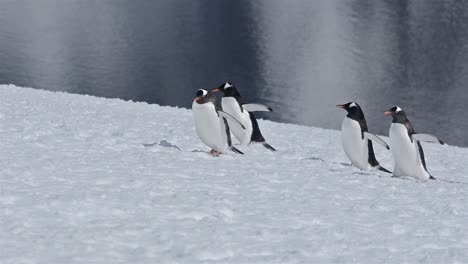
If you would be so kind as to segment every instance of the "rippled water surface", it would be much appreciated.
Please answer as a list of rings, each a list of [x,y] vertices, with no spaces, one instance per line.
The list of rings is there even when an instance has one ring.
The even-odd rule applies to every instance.
[[[396,104],[404,108],[417,131],[437,134],[451,144],[468,146],[468,123],[465,112],[468,95],[468,4],[453,0],[407,1],[322,1],[292,0],[237,1],[179,0],[148,1],[112,0],[92,1],[26,0],[18,1],[6,0],[0,2],[0,82],[44,89],[144,101],[152,103],[190,107],[194,92],[200,88],[212,88],[227,80],[237,85],[246,101],[267,103],[275,109],[274,113],[262,116],[273,120],[338,129],[345,113],[334,105],[354,100],[361,104],[366,114],[370,129],[374,132],[387,135],[390,119],[383,115],[383,111]]]

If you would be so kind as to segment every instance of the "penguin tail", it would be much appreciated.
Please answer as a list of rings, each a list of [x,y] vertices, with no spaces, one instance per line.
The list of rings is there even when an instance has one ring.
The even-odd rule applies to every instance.
[[[430,175],[429,174],[429,179],[433,180],[437,180],[436,179],[434,176]]]
[[[262,145],[266,148],[272,151],[276,151],[276,149],[267,143],[265,142],[263,142]]]
[[[393,172],[391,172],[380,165],[378,165],[374,168],[378,168],[377,169],[384,172],[392,174],[391,173]]]
[[[244,153],[238,149],[233,146],[230,146],[231,151],[232,151],[238,154],[242,154],[243,156]]]

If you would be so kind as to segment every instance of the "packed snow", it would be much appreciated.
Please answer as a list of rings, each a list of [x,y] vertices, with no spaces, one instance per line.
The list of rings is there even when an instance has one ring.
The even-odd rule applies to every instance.
[[[209,149],[197,138],[191,110],[132,102],[0,85],[0,263],[301,263],[468,263],[468,149],[424,143],[428,168],[438,180],[423,182],[396,178],[379,171],[363,171],[349,166],[341,145],[339,131],[259,120],[259,124],[265,137],[278,151],[272,152],[259,145],[237,146],[245,155],[229,153],[216,158],[209,155]],[[377,158],[385,168],[393,169],[391,152],[375,145]]]

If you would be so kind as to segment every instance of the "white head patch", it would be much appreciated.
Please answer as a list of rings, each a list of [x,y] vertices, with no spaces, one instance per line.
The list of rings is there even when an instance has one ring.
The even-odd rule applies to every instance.
[[[396,112],[397,113],[402,111],[402,109],[401,108],[397,106],[396,109],[395,113]]]
[[[350,108],[355,107],[357,107],[357,104],[353,102],[349,105]]]
[[[225,83],[224,89],[227,89],[232,87],[233,86],[229,83]]]
[[[206,96],[208,93],[208,91],[204,89],[199,89],[200,92],[201,90],[203,95],[201,96]]]

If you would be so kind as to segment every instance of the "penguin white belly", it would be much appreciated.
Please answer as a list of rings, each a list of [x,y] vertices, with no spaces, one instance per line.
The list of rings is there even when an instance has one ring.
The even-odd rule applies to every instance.
[[[403,124],[396,123],[392,123],[389,134],[390,140],[391,150],[394,157],[395,163],[393,172],[394,176],[409,176],[414,177],[421,180],[425,180],[429,179],[429,175],[423,166],[421,160],[418,147],[416,140],[411,141],[406,128]]]
[[[355,166],[361,169],[365,170],[369,170],[371,167],[368,161],[368,141],[366,138],[362,138],[361,128],[358,122],[350,118],[345,117],[342,123],[342,142],[344,150],[346,154],[353,164]]]
[[[222,118],[219,117],[213,104],[210,103],[200,104],[193,102],[192,107],[195,123],[196,130],[199,137],[204,144],[216,151],[220,152],[224,152],[228,149],[226,130],[225,132],[225,127],[222,122],[224,122]]]
[[[231,115],[239,121],[246,127],[243,129],[237,124],[229,120],[228,121],[231,132],[232,132],[241,145],[246,145],[250,143],[253,129],[249,114],[247,110],[243,109],[241,113],[241,109],[236,99],[232,97],[222,97],[222,107],[224,111]]]

